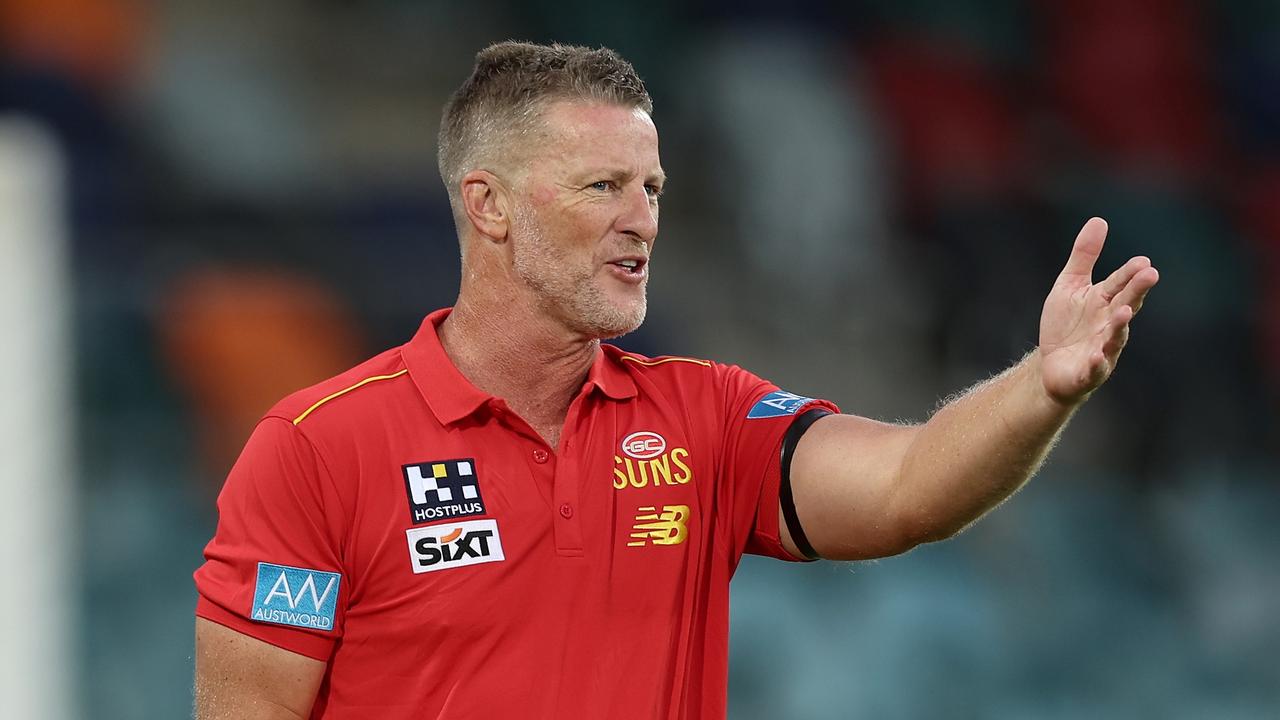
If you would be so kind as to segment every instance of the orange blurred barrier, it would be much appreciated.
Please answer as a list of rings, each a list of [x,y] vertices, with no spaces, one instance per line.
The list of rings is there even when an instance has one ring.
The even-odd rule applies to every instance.
[[[353,319],[340,298],[320,283],[307,278],[260,269],[200,269],[173,283],[165,298],[157,321],[161,346],[172,375],[193,407],[206,472],[220,484],[258,419],[277,401],[291,392],[327,378],[358,362],[361,346]]]
[[[6,55],[31,64],[55,68],[86,81],[93,86],[113,87],[133,74],[141,54],[147,17],[145,4],[134,0],[0,0],[0,43]]]

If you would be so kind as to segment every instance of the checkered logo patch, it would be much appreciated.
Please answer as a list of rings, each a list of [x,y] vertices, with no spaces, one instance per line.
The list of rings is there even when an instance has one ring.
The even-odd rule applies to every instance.
[[[437,520],[485,514],[486,510],[480,492],[474,458],[433,461],[402,466],[413,524]]]

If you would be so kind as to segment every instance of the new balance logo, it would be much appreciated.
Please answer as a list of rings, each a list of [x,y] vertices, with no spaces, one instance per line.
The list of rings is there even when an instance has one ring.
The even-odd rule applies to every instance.
[[[333,629],[340,581],[340,574],[259,562],[254,599],[250,617],[256,621],[329,631]]]
[[[687,522],[690,512],[689,505],[664,505],[660,511],[654,506],[639,507],[635,524],[629,536],[633,539],[626,544],[631,547],[639,547],[647,544],[660,545],[675,545],[683,543],[687,536]]]
[[[474,470],[474,459],[436,461],[402,466],[403,470],[413,523],[419,523],[448,518],[485,514],[486,510],[480,493],[478,479]]]

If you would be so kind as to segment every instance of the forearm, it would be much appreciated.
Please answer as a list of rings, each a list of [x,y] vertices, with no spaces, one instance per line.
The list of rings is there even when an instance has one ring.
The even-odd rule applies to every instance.
[[[1001,375],[978,385],[943,406],[926,424],[911,426],[893,425],[851,415],[837,415],[817,420],[798,442],[791,462],[791,491],[799,521],[812,545],[824,557],[849,560],[895,555],[919,544],[951,536],[1011,495],[1036,471],[1076,408],[1110,376],[1128,338],[1129,323],[1160,276],[1147,257],[1135,256],[1097,285],[1091,275],[1106,236],[1106,223],[1096,217],[1085,224],[1042,309],[1038,349]],[[796,550],[786,527],[779,534],[787,550]]]
[[[905,522],[904,526],[916,542],[936,541],[955,534],[1016,491],[1036,472],[1078,405],[1064,405],[1050,398],[1041,379],[1039,351],[1034,351],[1005,372],[974,387],[946,403],[925,424],[918,426],[903,458],[895,491],[894,506]]]

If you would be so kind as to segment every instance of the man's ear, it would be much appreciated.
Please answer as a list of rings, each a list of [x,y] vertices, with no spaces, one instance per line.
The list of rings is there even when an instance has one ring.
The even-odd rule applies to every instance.
[[[480,170],[473,170],[464,175],[461,181],[461,198],[464,211],[472,226],[483,236],[494,242],[501,243],[506,241],[510,226],[510,197],[506,188],[498,177],[488,171]]]

